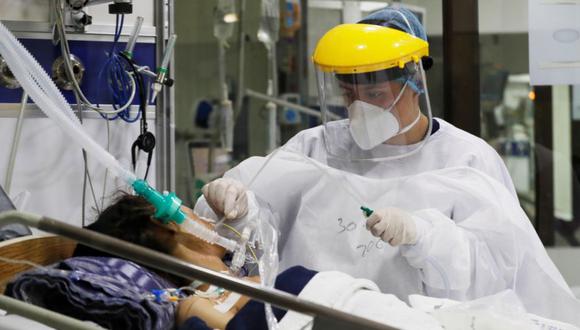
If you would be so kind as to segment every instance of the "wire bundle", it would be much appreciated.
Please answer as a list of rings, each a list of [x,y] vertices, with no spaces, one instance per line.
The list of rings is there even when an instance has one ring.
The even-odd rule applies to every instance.
[[[118,43],[124,24],[124,15],[117,14],[116,19],[115,32],[113,44],[109,53],[107,60],[99,72],[99,86],[102,86],[103,79],[106,78],[106,86],[112,98],[112,105],[115,111],[114,117],[109,117],[101,113],[103,117],[110,120],[114,120],[118,118],[130,123],[137,121],[141,117],[139,112],[132,119],[130,115],[130,106],[135,96],[137,86],[136,83],[141,77],[137,74],[133,74],[126,70],[124,65],[123,54],[117,50]],[[127,64],[130,71],[134,65],[129,61]],[[141,94],[143,87],[140,83],[139,89]]]
[[[59,38],[61,50],[65,66],[65,70],[72,84],[73,90],[76,95],[78,95],[78,101],[83,106],[96,111],[102,115],[115,115],[129,108],[133,100],[131,97],[123,105],[112,110],[106,110],[92,104],[84,94],[75,78],[70,58],[71,53],[68,42],[67,34],[64,25],[64,20],[63,16],[65,3],[61,0],[54,0],[55,26],[56,31]],[[116,45],[121,34],[122,24],[118,18],[115,34]],[[132,91],[131,93],[133,96],[137,87],[134,82],[134,78],[129,75],[127,76],[131,81]]]

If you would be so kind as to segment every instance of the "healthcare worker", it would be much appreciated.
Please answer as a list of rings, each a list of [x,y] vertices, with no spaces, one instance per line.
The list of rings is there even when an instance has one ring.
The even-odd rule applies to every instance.
[[[431,67],[432,61],[428,54],[428,45],[425,31],[415,15],[406,9],[389,7],[368,16],[357,24],[346,24],[338,26],[326,33],[318,43],[313,56],[316,70],[321,107],[324,125],[302,131],[287,142],[283,149],[296,151],[334,168],[371,178],[388,178],[406,176],[448,167],[469,166],[481,171],[500,182],[516,197],[514,185],[502,160],[494,149],[483,140],[464,131],[439,118],[432,117],[425,75],[425,70]],[[245,186],[233,178],[220,178],[203,187],[205,200],[200,200],[202,208],[205,202],[220,216],[233,220],[247,215],[248,205]],[[401,223],[408,218],[403,210],[376,210],[369,220],[368,227],[375,234],[394,244],[414,243],[414,225],[410,225],[404,230],[385,230],[390,222]]]
[[[414,15],[407,10],[387,8],[366,18],[361,24],[344,24],[331,29],[319,40],[313,56],[316,72],[324,125],[303,131],[289,141],[266,167],[263,158],[250,158],[203,188],[204,196],[196,203],[195,212],[209,218],[224,218],[240,232],[259,202],[266,201],[279,215],[279,249],[281,270],[296,264],[318,270],[337,270],[375,281],[383,292],[395,294],[402,300],[415,293],[465,300],[474,299],[512,288],[531,311],[555,317],[554,304],[538,304],[538,298],[554,292],[567,301],[574,297],[546,253],[532,226],[519,206],[509,175],[497,153],[482,140],[458,129],[438,118],[432,118],[424,69],[431,65],[424,30]],[[363,202],[375,210],[364,219],[358,209]],[[251,177],[261,172],[256,181]],[[547,285],[540,290],[539,282]]]

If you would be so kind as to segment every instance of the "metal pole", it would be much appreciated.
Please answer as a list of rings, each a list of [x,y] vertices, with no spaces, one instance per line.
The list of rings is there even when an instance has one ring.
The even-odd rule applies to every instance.
[[[271,96],[249,89],[246,89],[246,95],[265,101],[275,103],[281,106],[291,108],[297,111],[308,115],[313,117],[322,118],[322,114],[317,110],[309,108],[299,104],[293,103]],[[328,113],[327,115],[329,119],[334,120],[345,119],[333,113]]]
[[[157,142],[156,147],[156,188],[159,190],[167,190],[171,191],[175,190],[175,136],[174,132],[175,128],[174,117],[174,88],[164,87],[156,98],[156,122],[155,122]],[[156,64],[159,68],[166,48],[165,41],[174,31],[173,8],[173,0],[155,0],[155,10],[154,17],[156,32]],[[174,54],[172,56],[169,67],[169,73],[170,77],[174,77]]]
[[[277,80],[276,47],[276,43],[271,43],[270,45],[266,44],[268,55],[268,79],[267,94],[272,97],[277,96]],[[267,153],[269,153],[276,149],[278,145],[277,137],[278,133],[278,124],[276,103],[268,102],[265,106],[268,113],[268,148]]]
[[[245,35],[244,28],[245,20],[244,16],[246,4],[246,0],[240,0],[239,17],[239,22],[238,26],[239,30],[239,36],[238,34],[239,42],[238,73],[238,83],[236,97],[236,101],[234,115],[234,126],[237,121],[237,119],[241,112],[244,94],[244,90],[245,54]]]
[[[337,320],[344,326],[336,329],[380,329],[391,330],[395,328],[373,321],[312,302],[301,299],[291,294],[234,278],[224,274],[187,263],[179,259],[133,244],[85,229],[80,228],[52,219],[15,211],[0,212],[0,226],[9,223],[20,223],[71,239],[93,248],[126,258],[159,270],[188,279],[197,279],[250,297],[257,300],[277,306],[284,309],[292,310],[315,317],[330,318]]]
[[[254,98],[269,102],[275,103],[281,106],[291,108],[297,111],[314,117],[321,118],[321,112],[298,104],[293,103],[274,97],[249,89],[246,90],[246,95]],[[335,115],[333,118],[335,119],[339,119],[339,117]]]
[[[168,111],[169,115],[167,128],[168,130],[168,150],[169,148],[168,157],[168,191],[175,191],[176,187],[176,176],[175,171],[176,167],[175,156],[176,155],[175,150],[175,88],[173,87],[167,89],[169,101]],[[168,22],[169,36],[174,35],[175,33],[175,4],[174,0],[167,0],[168,6]],[[170,77],[175,77],[175,51],[173,51],[169,67],[169,71]]]

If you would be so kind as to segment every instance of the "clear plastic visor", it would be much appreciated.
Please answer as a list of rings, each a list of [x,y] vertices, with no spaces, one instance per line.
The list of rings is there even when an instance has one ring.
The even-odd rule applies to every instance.
[[[378,160],[404,157],[419,150],[430,135],[432,118],[427,87],[425,83],[425,76],[420,60],[419,63],[410,63],[403,69],[396,68],[366,73],[340,74],[333,72],[326,72],[317,68],[317,78],[322,116],[325,129],[325,143],[328,154],[333,157],[352,160]]]

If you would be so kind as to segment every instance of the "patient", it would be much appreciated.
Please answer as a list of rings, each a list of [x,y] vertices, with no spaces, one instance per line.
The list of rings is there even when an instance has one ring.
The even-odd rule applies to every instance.
[[[101,213],[96,221],[86,228],[164,253],[196,265],[216,271],[227,272],[228,268],[224,260],[227,252],[222,247],[205,242],[190,234],[180,230],[180,226],[174,223],[164,224],[154,218],[155,208],[142,197],[124,194]],[[215,307],[223,303],[230,297],[231,292],[225,291],[216,297],[208,298],[194,295],[180,302],[176,314],[176,320],[181,329],[214,329],[242,329],[252,323],[252,329],[267,328],[264,312],[264,304],[253,301],[242,295],[226,312],[219,311]],[[293,267],[278,276],[276,283],[277,288],[296,295],[316,273],[301,267]],[[73,255],[77,256],[111,256],[100,251],[79,244]],[[212,229],[213,224],[203,221],[187,207],[181,208],[192,219]],[[177,287],[189,285],[189,281],[166,274],[160,274],[175,283]],[[279,319],[284,315],[285,311],[274,309],[276,315]],[[259,282],[259,276],[243,278],[249,281]],[[202,285],[197,289],[204,291],[209,289],[209,285]]]
[[[448,302],[432,298],[425,301],[418,300],[421,310],[412,308],[392,294],[381,293],[375,283],[365,279],[357,279],[338,271],[317,272],[299,266],[288,269],[277,276],[275,288],[314,302],[399,328],[412,329],[444,329],[446,314],[441,314],[444,319],[436,319],[422,309],[430,303],[438,313],[444,313],[443,304]],[[155,209],[144,198],[128,195],[124,195],[100,214],[96,222],[87,228],[159,251],[191,263],[217,271],[227,272],[226,253],[222,248],[206,243],[187,233],[182,232],[177,224],[163,224],[154,218]],[[179,330],[200,329],[204,330],[215,329],[237,330],[244,329],[267,329],[264,304],[241,296],[231,307],[220,310],[216,309],[231,297],[235,297],[235,293],[219,290],[218,294],[212,298],[205,298],[199,292],[179,302],[175,318]],[[309,329],[312,325],[312,317],[293,312],[273,308],[274,314],[283,329]],[[486,305],[489,301],[501,304],[489,309],[494,311],[492,316],[502,322],[508,322],[509,318],[503,319],[498,310],[502,310],[504,302],[492,297],[484,297]],[[103,256],[101,252],[80,245],[75,254]],[[187,208],[182,208],[192,219],[211,228],[212,224],[203,221]],[[464,328],[468,327],[472,319],[469,308],[473,308],[468,304],[462,309],[466,314]],[[188,281],[166,276],[178,287],[188,285]],[[475,315],[481,318],[480,304],[475,303]],[[259,282],[259,277],[244,277],[249,281]],[[203,291],[214,290],[206,285],[197,289]],[[455,315],[458,311],[451,309],[449,315]],[[512,292],[510,304],[516,299]],[[458,317],[449,317],[454,323]]]
[[[207,243],[185,232],[181,231],[179,225],[174,223],[164,224],[153,218],[156,209],[142,197],[127,194],[123,194],[111,205],[98,216],[97,220],[86,228],[100,233],[152,249],[200,266],[217,271],[224,271],[228,269],[222,260],[225,254],[225,248]],[[104,255],[105,253],[79,244],[74,256]],[[182,207],[183,211],[192,219],[210,228],[212,224],[202,221],[188,208]]]

